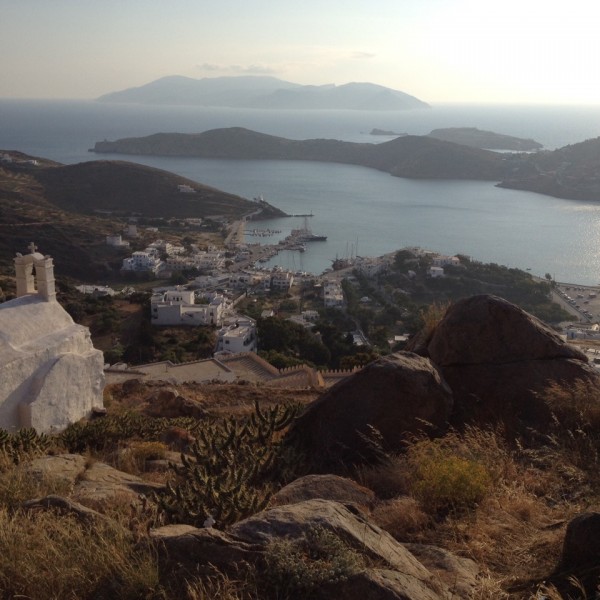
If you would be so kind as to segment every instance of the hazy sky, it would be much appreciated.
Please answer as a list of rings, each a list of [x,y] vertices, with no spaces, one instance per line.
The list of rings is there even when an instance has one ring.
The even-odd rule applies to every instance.
[[[269,74],[295,83],[315,84],[369,81],[401,90],[428,102],[482,102],[599,104],[600,2],[593,0],[370,0],[0,0],[0,97],[25,98],[93,98],[109,92],[140,85],[166,75],[183,75],[196,78],[244,74]]]

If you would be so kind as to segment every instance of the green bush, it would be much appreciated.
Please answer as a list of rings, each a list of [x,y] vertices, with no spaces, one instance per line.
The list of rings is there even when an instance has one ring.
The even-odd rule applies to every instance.
[[[415,474],[416,478],[412,489],[413,493],[423,506],[433,511],[444,511],[468,508],[472,507],[484,498],[490,488],[492,481],[491,477],[484,465],[474,460],[454,455],[445,455],[438,452],[431,455],[423,457],[417,465]]]
[[[327,587],[344,581],[364,568],[364,560],[358,553],[332,532],[316,526],[307,532],[304,538],[297,540],[282,539],[272,542],[267,549],[265,559],[267,567],[263,576],[265,591],[269,598],[287,599],[304,598],[330,598]]]

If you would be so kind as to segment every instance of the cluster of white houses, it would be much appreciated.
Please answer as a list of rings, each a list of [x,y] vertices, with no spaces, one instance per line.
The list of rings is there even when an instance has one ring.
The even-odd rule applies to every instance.
[[[225,253],[210,247],[207,251],[196,250],[191,254],[185,256],[185,248],[159,240],[151,244],[144,250],[135,252],[129,257],[123,260],[122,271],[147,272],[155,275],[161,271],[180,271],[195,268],[202,271],[217,271],[225,266]]]
[[[460,259],[456,256],[437,255],[432,258],[432,264],[428,269],[427,273],[431,278],[435,278],[444,277],[445,273],[444,271],[444,267],[449,266],[460,266]]]

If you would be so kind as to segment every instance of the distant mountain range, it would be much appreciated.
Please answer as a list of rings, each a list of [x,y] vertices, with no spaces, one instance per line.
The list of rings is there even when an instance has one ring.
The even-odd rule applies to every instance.
[[[371,83],[349,83],[337,86],[333,84],[317,86],[296,84],[273,77],[249,76],[209,78],[196,79],[180,76],[167,76],[142,86],[106,94],[97,99],[101,102],[137,103],[145,104],[213,106],[264,109],[307,109],[387,110],[403,110],[430,107],[426,103],[404,92]]]
[[[145,137],[98,142],[92,151],[99,153],[118,153],[136,155],[191,156],[203,158],[303,160],[352,164],[374,168],[401,177],[427,179],[464,179],[497,181],[501,187],[533,191],[556,197],[583,200],[600,200],[600,137],[555,150],[526,154],[500,153],[438,139],[431,134],[427,136],[406,135],[380,144],[358,143],[327,139],[293,140],[264,134],[238,127],[206,131],[199,134],[160,133]],[[511,144],[520,139],[487,132],[479,132],[496,143],[508,137]],[[481,138],[477,130],[471,130],[471,136]]]

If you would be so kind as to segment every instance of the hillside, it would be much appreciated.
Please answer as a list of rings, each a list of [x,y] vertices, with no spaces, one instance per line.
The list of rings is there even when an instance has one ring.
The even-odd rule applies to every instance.
[[[410,349],[373,362],[326,391],[270,388],[248,383],[199,385],[131,379],[105,387],[106,415],[76,423],[59,433],[41,437],[32,430],[2,433],[0,440],[0,589],[5,598],[110,598],[258,600],[353,600],[357,598],[429,600],[574,600],[594,597],[600,577],[598,463],[600,458],[598,372],[579,352],[530,315],[496,296],[474,296],[455,303],[412,339]]]
[[[540,153],[530,157],[529,161],[532,167],[528,175],[522,176],[514,176],[503,181],[499,185],[506,188],[526,190],[561,198],[593,201],[600,200],[600,137],[560,148],[550,152]]]
[[[45,194],[49,201],[66,210],[90,213],[96,210],[111,211],[119,214],[136,213],[150,217],[204,217],[217,214],[231,216],[252,212],[254,205],[243,198],[200,184],[165,171],[131,163],[116,161],[92,161],[78,164],[38,170],[32,174],[43,186]],[[186,194],[179,191],[177,185],[189,185],[197,192]]]
[[[317,86],[296,84],[271,77],[248,76],[207,78],[197,79],[179,76],[168,76],[139,87],[130,88],[101,96],[98,100],[102,102],[114,102],[152,104],[213,106],[265,109],[298,109],[302,110],[321,109],[366,110],[402,110],[418,108],[428,108],[427,104],[404,92],[371,83],[349,83],[338,86],[333,84]]]
[[[399,177],[500,180],[521,163],[495,153],[421,136],[405,136],[380,144],[358,143],[327,139],[292,140],[251,131],[243,128],[236,127],[212,130],[197,134],[162,133],[140,138],[130,138],[113,141],[97,142],[93,150],[98,153],[113,153],[176,156],[192,156],[206,158],[303,160],[345,163],[365,166],[381,170]]]
[[[458,128],[444,128],[432,130],[427,136],[476,148],[495,150],[524,151],[528,151],[541,149],[544,146],[532,139],[527,139],[495,133],[490,131],[480,130],[473,127],[462,127]]]
[[[67,275],[83,281],[96,281],[112,277],[122,258],[119,252],[106,246],[105,235],[123,229],[126,216],[135,213],[151,218],[198,217],[217,215],[236,217],[257,211],[257,203],[199,184],[164,171],[124,162],[97,161],[67,166],[38,158],[33,165],[31,157],[10,151],[13,162],[0,164],[0,269],[12,276],[12,261],[17,251],[23,251],[32,240],[56,261],[58,276]],[[176,186],[181,184],[187,184],[197,190],[194,194],[180,193]],[[281,214],[277,209],[267,206],[268,210]],[[103,217],[93,211],[102,211]]]

